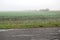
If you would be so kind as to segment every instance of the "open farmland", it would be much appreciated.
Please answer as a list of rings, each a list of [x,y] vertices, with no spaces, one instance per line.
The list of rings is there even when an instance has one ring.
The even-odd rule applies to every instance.
[[[60,27],[60,12],[58,11],[23,11],[19,12],[0,12],[0,28],[33,28],[46,27]]]
[[[20,16],[24,17],[25,16],[29,17],[27,16],[35,16],[36,18],[36,16],[49,17],[60,17],[60,12],[58,11],[24,11],[18,12],[20,11],[16,12],[0,12],[0,16],[9,17],[13,17],[11,16],[15,17],[16,15],[16,17]]]

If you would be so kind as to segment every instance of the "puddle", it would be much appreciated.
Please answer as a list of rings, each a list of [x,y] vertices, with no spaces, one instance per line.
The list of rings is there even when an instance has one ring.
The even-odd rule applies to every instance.
[[[9,30],[6,30],[0,29],[0,32],[7,31]]]

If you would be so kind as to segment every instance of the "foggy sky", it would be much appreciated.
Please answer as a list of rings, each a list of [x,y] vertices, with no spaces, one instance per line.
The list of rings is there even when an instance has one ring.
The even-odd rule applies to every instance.
[[[0,11],[14,11],[27,10],[36,10],[48,8],[51,10],[60,10],[60,0],[0,0]]]

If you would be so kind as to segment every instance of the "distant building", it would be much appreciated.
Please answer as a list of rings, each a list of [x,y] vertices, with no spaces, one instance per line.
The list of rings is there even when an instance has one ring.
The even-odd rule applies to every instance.
[[[41,9],[38,11],[49,11],[48,7],[47,9]]]

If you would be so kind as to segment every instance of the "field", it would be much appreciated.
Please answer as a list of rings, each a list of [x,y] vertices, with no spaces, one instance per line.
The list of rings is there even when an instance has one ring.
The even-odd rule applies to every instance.
[[[0,29],[5,29],[10,28],[8,29],[13,28],[34,28],[47,27],[60,27],[60,11],[22,11],[20,12],[0,12]]]

